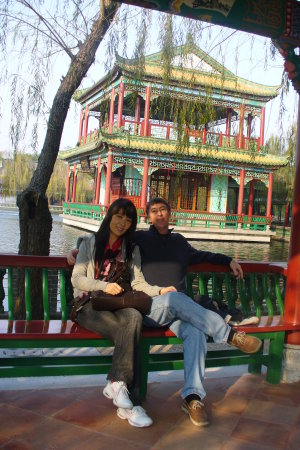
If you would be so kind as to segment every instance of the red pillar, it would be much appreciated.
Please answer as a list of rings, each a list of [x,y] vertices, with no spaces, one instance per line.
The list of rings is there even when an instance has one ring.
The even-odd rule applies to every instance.
[[[89,111],[87,105],[85,109],[84,126],[83,143],[84,145],[86,142],[88,126],[88,113]]]
[[[271,212],[272,194],[273,177],[273,173],[269,173],[269,184],[268,189],[267,202],[266,213],[266,217],[270,217],[271,216]]]
[[[118,99],[118,104],[117,123],[117,127],[118,129],[121,128],[122,124],[122,114],[123,110],[124,92],[124,84],[122,81],[120,84]]]
[[[298,100],[298,110],[297,137],[295,161],[295,171],[294,188],[292,214],[292,221],[290,241],[290,245],[288,266],[286,288],[285,301],[284,318],[285,320],[294,324],[300,324],[300,131],[300,100]],[[300,332],[296,332],[288,335],[287,340],[288,344],[300,345]]]
[[[106,174],[105,193],[104,205],[109,208],[110,198],[111,180],[112,176],[113,156],[113,154],[111,150],[109,150],[108,154],[107,169]]]
[[[264,106],[261,110],[260,125],[260,145],[263,146],[264,144],[264,136],[265,118],[265,109]]]
[[[245,175],[245,171],[246,170],[242,169],[240,171],[240,183],[239,188],[238,205],[238,209],[237,214],[242,214],[243,208],[243,203],[244,185]]]
[[[251,135],[251,129],[252,119],[253,117],[251,113],[249,113],[247,117],[247,138],[250,139]]]
[[[289,223],[289,202],[287,202],[285,208],[285,215],[284,226],[287,227],[288,227]]]
[[[148,136],[149,128],[149,118],[150,106],[151,88],[149,84],[146,88],[146,95],[145,104],[144,123],[144,136]]]
[[[230,108],[226,108],[226,129],[225,133],[227,137],[229,137],[231,132],[231,125],[232,113],[232,109]]]
[[[111,95],[110,107],[109,118],[109,133],[112,133],[113,131],[114,116],[115,100],[115,90],[116,89],[112,88]]]
[[[238,148],[243,148],[243,128],[244,122],[245,106],[246,105],[242,104],[240,106],[240,116],[239,127],[238,144]]]
[[[67,172],[66,183],[65,198],[65,202],[68,202],[69,201],[69,197],[70,181],[70,167],[68,163],[67,168]]]
[[[134,133],[137,134],[138,134],[139,125],[140,119],[141,101],[141,97],[139,96],[138,95],[136,99],[135,112],[135,118]]]
[[[76,197],[76,192],[77,176],[77,170],[76,166],[77,168],[76,162],[74,165],[73,180],[72,191],[72,195],[71,202],[73,202],[74,204]]]
[[[249,200],[248,205],[248,216],[252,216],[253,215],[253,211],[254,193],[254,182],[253,178],[250,182]]]
[[[97,165],[97,169],[96,186],[95,203],[95,204],[99,204],[100,192],[101,173],[101,159],[102,158],[98,157]]]
[[[141,201],[141,208],[145,209],[147,201],[147,192],[148,176],[149,164],[149,160],[148,158],[144,158],[143,163],[143,178],[142,182]]]
[[[79,131],[78,140],[79,145],[81,144],[82,134],[83,122],[84,110],[81,110],[80,117]]]

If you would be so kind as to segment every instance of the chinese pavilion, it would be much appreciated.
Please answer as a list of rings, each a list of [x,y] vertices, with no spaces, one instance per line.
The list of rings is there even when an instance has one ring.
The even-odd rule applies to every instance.
[[[174,216],[200,220],[205,219],[223,221],[225,226],[239,225],[245,228],[261,225],[264,230],[271,220],[271,208],[273,172],[286,164],[286,159],[265,153],[264,146],[265,107],[267,102],[277,96],[280,86],[268,86],[252,82],[237,76],[200,49],[195,47],[182,57],[184,46],[176,47],[169,76],[166,84],[161,52],[146,56],[141,76],[139,60],[125,59],[117,55],[113,69],[93,86],[76,92],[75,99],[81,106],[78,141],[75,147],[60,153],[60,157],[68,162],[65,204],[65,212],[76,203],[76,183],[79,172],[89,172],[94,178],[94,193],[90,205],[99,205],[105,208],[118,197],[126,197],[134,202],[141,217],[144,213],[145,206],[149,197],[160,196],[170,201]],[[176,100],[179,110],[186,102],[207,105],[208,97],[213,113],[212,117],[194,126],[185,125],[182,130],[171,118],[171,103]],[[181,135],[187,143],[183,147],[178,144]],[[164,102],[164,113],[160,105],[163,98],[172,100]],[[92,119],[97,126],[91,130]]]

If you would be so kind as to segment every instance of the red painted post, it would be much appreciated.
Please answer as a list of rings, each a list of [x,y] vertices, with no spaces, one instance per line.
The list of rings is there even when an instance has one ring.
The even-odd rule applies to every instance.
[[[249,113],[247,117],[247,138],[250,139],[251,137],[251,133],[252,117],[253,119],[252,113]]]
[[[244,187],[245,173],[245,169],[241,169],[240,172],[240,183],[239,188],[238,205],[238,209],[237,213],[238,215],[242,214],[243,206],[243,201]]]
[[[71,202],[74,203],[76,198],[76,192],[77,176],[77,167],[76,163],[74,163],[73,174],[73,180],[72,191],[72,195]]]
[[[84,124],[84,129],[83,140],[83,144],[86,144],[87,135],[88,125],[88,114],[89,112],[88,107],[87,105],[85,109]]]
[[[149,122],[150,104],[151,92],[151,88],[150,83],[146,88],[145,110],[144,117],[144,136],[148,136],[149,134]]]
[[[139,95],[136,99],[135,110],[135,118],[134,133],[137,134],[138,134],[139,125],[140,121],[140,117],[141,103],[141,98]]]
[[[273,177],[273,173],[269,173],[269,182],[268,191],[267,200],[266,213],[266,217],[270,217],[271,216],[271,212],[272,196]]]
[[[287,227],[288,227],[289,223],[289,202],[287,202],[285,208],[285,215],[284,226]]]
[[[68,202],[69,201],[69,197],[70,181],[70,167],[68,163],[67,168],[67,172],[66,183],[65,198],[65,202]]]
[[[106,175],[105,192],[104,205],[109,208],[110,198],[111,182],[112,176],[113,156],[113,154],[111,150],[109,150],[108,153],[107,170]]]
[[[143,177],[142,182],[141,201],[141,208],[145,209],[147,201],[147,191],[148,177],[149,163],[149,159],[145,157],[143,161]]]
[[[265,109],[264,106],[261,110],[260,125],[260,146],[263,146],[264,144],[264,136],[265,118]]]
[[[285,298],[284,319],[285,320],[294,324],[300,324],[300,131],[300,100],[298,100],[298,110],[297,137],[295,161],[295,171],[294,188],[292,214],[292,221],[290,241],[290,245],[288,266]],[[296,345],[300,345],[300,331],[287,335],[287,343]]]
[[[101,159],[102,158],[98,157],[97,166],[97,172],[96,185],[96,189],[95,204],[99,204],[100,193],[100,189],[101,173]]]
[[[170,126],[168,123],[166,131],[166,139],[169,140],[170,138]]]
[[[222,147],[222,141],[223,135],[222,137],[222,132],[220,132],[219,139],[219,147]]]
[[[230,137],[231,131],[231,125],[232,113],[232,109],[227,107],[226,110],[226,129],[225,133],[227,137]]]
[[[240,117],[239,126],[238,143],[238,148],[244,148],[243,143],[244,145],[243,138],[244,137],[243,134],[244,118],[245,110],[245,106],[246,105],[242,104],[240,106]]]
[[[122,124],[122,114],[123,110],[124,92],[125,88],[123,82],[121,82],[120,85],[118,99],[118,104],[117,123],[117,127],[118,129],[121,128]]]
[[[206,136],[207,132],[206,128],[203,129],[202,140],[202,141],[203,146],[206,142]]]
[[[253,210],[254,194],[254,180],[253,178],[250,182],[249,200],[248,205],[248,216],[250,216],[250,218],[253,214]]]
[[[84,110],[81,110],[80,117],[80,118],[79,130],[78,141],[80,147],[82,137],[82,133],[83,123]]]
[[[109,118],[109,133],[112,133],[113,131],[114,117],[115,99],[115,90],[116,89],[112,88],[111,95],[110,107]]]

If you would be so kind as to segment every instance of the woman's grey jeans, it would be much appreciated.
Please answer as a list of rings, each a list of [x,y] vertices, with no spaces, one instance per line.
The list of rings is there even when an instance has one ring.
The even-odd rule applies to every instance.
[[[115,347],[112,359],[112,365],[108,374],[107,379],[117,381],[124,381],[129,389],[130,397],[134,405],[138,405],[141,403],[140,396],[141,372],[141,364],[139,344],[142,327],[142,316],[140,312],[132,308],[127,308],[114,311],[95,311],[89,301],[77,314],[77,321],[79,325],[91,331],[93,331],[114,342]]]

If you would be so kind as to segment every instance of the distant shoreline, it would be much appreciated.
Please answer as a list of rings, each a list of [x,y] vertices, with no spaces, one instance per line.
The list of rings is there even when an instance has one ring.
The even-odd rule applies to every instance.
[[[0,203],[0,211],[18,211],[18,207],[14,204],[4,203]],[[59,214],[63,213],[63,206],[50,205],[50,207],[49,208],[51,213],[55,213]]]

